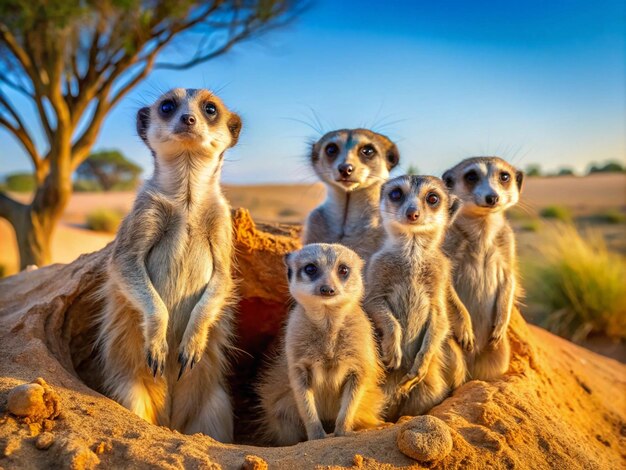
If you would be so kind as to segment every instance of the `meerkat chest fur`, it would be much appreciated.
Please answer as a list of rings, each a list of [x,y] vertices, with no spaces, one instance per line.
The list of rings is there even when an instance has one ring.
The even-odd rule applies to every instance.
[[[181,335],[191,310],[200,297],[213,272],[214,264],[210,232],[218,224],[229,224],[229,207],[219,187],[219,176],[213,163],[196,156],[182,155],[177,159],[157,166],[152,180],[147,183],[146,190],[149,195],[164,213],[161,229],[161,236],[148,253],[146,264],[151,280],[170,312],[173,327],[177,336]]]
[[[348,192],[331,187],[327,188],[328,194],[327,199],[323,207],[327,217],[333,240],[348,246],[358,246],[359,241],[363,238],[364,232],[378,239],[382,239],[383,233],[380,221],[378,205],[381,184],[374,184],[368,187]]]
[[[363,357],[373,352],[368,350],[368,345],[360,349],[354,337],[356,331],[366,331],[355,316],[350,313],[340,313],[337,318],[328,318],[312,321],[302,306],[297,305],[291,313],[286,335],[287,357],[292,367],[298,365],[308,370],[312,388],[322,395],[338,395],[347,375],[352,371],[359,370],[364,367]],[[367,321],[364,312],[360,312],[363,321]]]
[[[454,267],[454,284],[458,294],[470,313],[476,334],[476,340],[479,345],[485,345],[488,339],[486,334],[492,327],[495,314],[495,303],[499,288],[507,277],[516,275],[511,268],[511,263],[508,256],[510,243],[514,243],[511,234],[511,230],[502,214],[494,214],[484,219],[470,220],[458,219],[452,229],[446,244],[452,254]]]
[[[425,249],[415,242],[401,246],[391,243],[388,239],[385,248],[377,255],[386,258],[386,265],[390,268],[380,274],[388,279],[389,293],[388,298],[391,308],[403,329],[403,351],[409,357],[413,357],[419,349],[423,339],[425,327],[430,320],[434,306],[440,307],[442,303],[440,297],[442,280],[440,275],[441,267],[447,260],[436,251]]]

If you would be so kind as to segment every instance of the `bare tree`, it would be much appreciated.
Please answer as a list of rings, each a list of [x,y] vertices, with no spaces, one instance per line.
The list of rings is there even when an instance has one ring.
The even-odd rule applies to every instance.
[[[287,23],[302,10],[293,0],[218,0],[207,2],[190,1],[92,0],[0,0],[0,125],[15,137],[31,160],[37,188],[31,204],[23,204],[0,192],[0,215],[12,224],[17,234],[21,266],[47,264],[51,261],[50,242],[52,232],[72,194],[72,172],[89,156],[107,113],[155,68],[185,69],[212,59],[228,51],[236,44]],[[157,62],[160,53],[172,42],[192,33],[199,33],[192,38],[197,45],[194,55],[179,63]],[[45,141],[43,146],[37,146],[34,137],[35,126],[26,122],[23,112],[12,101],[8,90],[25,95],[34,106]]]

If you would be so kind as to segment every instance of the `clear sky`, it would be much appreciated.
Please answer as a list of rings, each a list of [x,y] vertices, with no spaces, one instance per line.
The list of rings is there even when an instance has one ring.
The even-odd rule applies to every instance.
[[[315,179],[307,164],[307,142],[334,128],[368,126],[396,140],[401,153],[401,171],[414,164],[423,173],[439,175],[462,157],[481,154],[497,154],[522,167],[538,162],[545,171],[567,166],[583,171],[589,162],[626,158],[626,86],[625,9],[623,0],[436,1],[345,1],[317,0],[295,24],[253,42],[241,44],[226,56],[187,71],[157,71],[119,104],[108,117],[95,148],[117,148],[151,172],[151,156],[135,133],[135,110],[155,99],[160,92],[174,86],[216,88],[226,104],[244,117],[244,127],[239,145],[226,158],[224,178],[228,183],[311,182]],[[0,174],[29,169],[29,161],[9,135],[0,132]],[[184,56],[190,52],[180,43],[167,55]]]

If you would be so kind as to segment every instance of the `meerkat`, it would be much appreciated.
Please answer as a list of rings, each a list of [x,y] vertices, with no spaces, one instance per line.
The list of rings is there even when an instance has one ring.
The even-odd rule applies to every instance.
[[[391,179],[382,186],[380,207],[382,222],[387,234],[383,247],[373,255],[366,273],[366,295],[364,308],[381,334],[381,353],[383,365],[388,368],[384,385],[388,407],[386,419],[396,421],[400,416],[422,414],[441,402],[456,388],[465,381],[466,369],[462,351],[451,336],[449,306],[453,305],[469,317],[452,286],[450,262],[441,249],[445,232],[461,203],[456,197],[449,196],[442,180],[431,176],[407,176]]]
[[[448,233],[444,247],[454,264],[454,285],[460,297],[470,311],[475,337],[475,349],[467,354],[468,369],[472,379],[493,380],[506,372],[509,366],[510,352],[507,330],[512,311],[516,304],[518,293],[516,251],[514,234],[505,217],[505,210],[517,203],[522,189],[523,173],[498,157],[477,157],[464,160],[443,174],[443,178],[449,190],[463,201],[462,209]]]
[[[177,88],[163,95],[151,106],[140,109],[137,115],[137,132],[152,152],[155,165],[154,174],[139,191],[132,210],[119,229],[107,269],[107,280],[101,293],[106,303],[100,322],[98,339],[103,365],[104,383],[109,396],[150,423],[166,426],[187,434],[201,432],[225,443],[233,440],[233,418],[224,375],[227,364],[226,350],[230,344],[234,284],[231,276],[232,230],[229,206],[222,193],[219,182],[224,152],[236,144],[241,128],[241,118],[228,110],[219,98],[207,90]]]
[[[303,440],[319,439],[334,431],[334,436],[342,436],[354,430],[374,427],[382,423],[380,418],[385,398],[380,386],[383,372],[378,359],[372,326],[360,303],[363,295],[362,269],[363,261],[350,249],[337,244],[310,244],[299,250],[285,256],[290,292],[296,303],[289,315],[283,344],[278,355],[265,373],[258,388],[261,404],[262,423],[267,442],[276,445],[292,445]]]
[[[366,261],[381,246],[385,233],[381,226],[378,206],[381,186],[389,177],[389,172],[399,163],[399,153],[395,144],[386,137],[366,129],[344,129],[327,133],[311,146],[310,161],[315,172],[325,185],[327,193],[325,202],[310,213],[305,224],[303,243],[340,243],[352,249]]]

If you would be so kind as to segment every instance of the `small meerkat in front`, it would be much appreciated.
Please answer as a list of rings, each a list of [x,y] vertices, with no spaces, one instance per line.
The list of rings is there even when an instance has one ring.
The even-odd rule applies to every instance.
[[[362,270],[363,262],[353,251],[341,245],[321,244],[310,244],[298,251],[285,255],[290,291],[296,303],[290,313],[281,350],[264,375],[258,388],[261,404],[265,439],[273,445],[293,445],[300,441],[324,438],[327,432],[334,432],[335,436],[342,436],[350,431],[377,426],[382,423],[380,418],[385,398],[380,386],[383,372],[378,360],[372,326],[360,304],[363,295]]]
[[[523,173],[499,157],[474,157],[463,161],[444,173],[443,178],[449,190],[463,200],[463,207],[448,233],[444,247],[454,264],[454,284],[459,295],[471,314],[476,344],[474,351],[467,354],[467,361],[471,379],[492,380],[507,372],[509,366],[510,352],[507,330],[512,311],[515,307],[519,290],[517,280],[517,266],[514,234],[505,217],[505,210],[518,203],[523,181]]]
[[[389,177],[389,172],[399,163],[399,153],[395,144],[385,136],[366,129],[344,129],[327,133],[312,145],[310,157],[313,168],[320,179],[325,183],[327,194],[325,202],[310,213],[305,224],[303,240],[305,244],[312,243],[340,243],[352,249],[367,262],[372,254],[382,245],[384,234],[380,221],[379,205],[380,187]]]
[[[219,182],[224,152],[236,144],[241,127],[241,118],[228,110],[219,98],[207,90],[179,89],[166,93],[151,106],[140,109],[137,116],[137,132],[153,153],[155,164],[154,174],[140,189],[131,212],[124,220],[117,235],[107,269],[108,278],[101,292],[106,305],[100,319],[98,342],[103,363],[104,384],[110,396],[145,420],[189,434],[201,432],[223,442],[230,442],[233,438],[232,410],[224,376],[227,365],[226,348],[230,347],[232,306],[234,298],[234,284],[231,276],[232,228],[229,206],[222,193]]]
[[[445,232],[461,203],[456,197],[450,197],[441,179],[430,176],[402,176],[392,179],[383,185],[381,193],[381,208],[382,220],[387,236],[384,246],[372,257],[366,273],[366,296],[364,307],[381,335],[382,362],[388,369],[384,388],[388,398],[387,419],[396,421],[400,416],[423,414],[446,398],[449,393],[465,381],[466,369],[461,350],[451,336],[450,317],[455,318],[468,330],[463,336],[471,343],[471,326],[468,313],[456,294],[452,285],[450,262],[441,250]],[[449,312],[450,305],[459,312]]]

